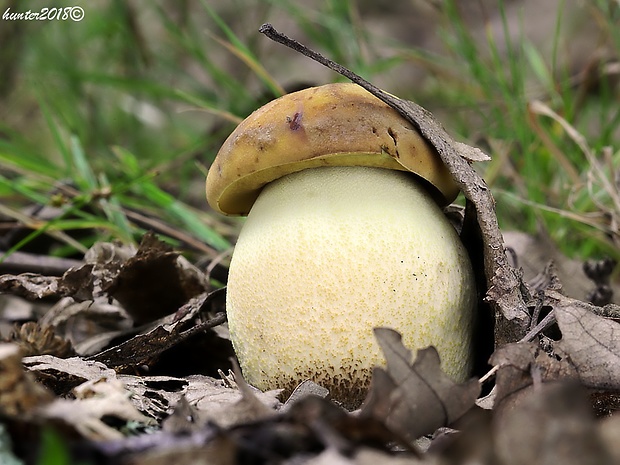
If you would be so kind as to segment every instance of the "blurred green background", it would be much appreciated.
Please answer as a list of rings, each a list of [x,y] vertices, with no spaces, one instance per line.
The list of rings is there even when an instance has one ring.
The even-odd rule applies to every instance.
[[[240,120],[264,103],[291,89],[343,80],[339,76],[257,33],[265,21],[400,97],[413,100],[434,112],[455,138],[479,146],[494,159],[478,167],[495,194],[501,227],[531,232],[546,231],[566,254],[580,257],[619,256],[617,245],[620,204],[618,165],[620,6],[617,1],[534,0],[425,0],[395,1],[313,0],[302,3],[291,0],[194,0],[53,2],[0,0],[0,212],[0,250],[10,253],[18,250],[78,258],[96,240],[136,241],[150,228],[179,249],[208,261],[230,250],[242,220],[225,218],[210,211],[204,198],[204,176],[222,141]],[[51,19],[41,21],[11,20],[10,14],[47,9]],[[58,18],[61,8],[80,6],[84,12],[82,21]]]

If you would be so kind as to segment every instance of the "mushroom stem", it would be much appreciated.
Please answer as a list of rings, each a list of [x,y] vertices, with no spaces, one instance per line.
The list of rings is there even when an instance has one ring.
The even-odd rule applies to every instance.
[[[289,174],[268,184],[259,195],[241,231],[230,266],[227,295],[227,308],[231,337],[242,368],[248,382],[262,389],[283,388],[290,390],[301,380],[310,379],[329,388],[333,397],[351,405],[359,404],[364,398],[373,366],[384,362],[371,329],[380,326],[391,327],[401,332],[405,346],[418,349],[434,344],[441,356],[443,369],[457,381],[469,377],[472,361],[472,328],[476,294],[472,270],[467,254],[455,231],[419,179],[410,173],[379,168],[355,167],[320,167]]]

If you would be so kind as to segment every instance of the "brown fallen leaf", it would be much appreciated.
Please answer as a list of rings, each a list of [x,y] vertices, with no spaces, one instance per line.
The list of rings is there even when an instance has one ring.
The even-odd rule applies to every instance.
[[[262,392],[251,390],[244,393],[239,389],[226,385],[222,380],[196,375],[185,378],[159,377],[143,377],[122,375],[118,376],[134,394],[131,400],[141,410],[151,400],[163,400],[171,406],[160,430],[149,435],[113,441],[102,445],[101,451],[109,457],[109,463],[136,464],[194,464],[198,463],[225,464],[245,463],[241,458],[247,446],[257,437],[258,454],[274,455],[268,440],[271,436],[271,429],[278,421],[275,408],[281,404],[277,399],[278,391]],[[279,447],[291,438],[284,434],[275,447]],[[148,410],[152,412],[152,406],[147,406]],[[248,446],[253,449],[253,444]]]
[[[114,280],[125,262],[135,255],[136,249],[133,245],[103,242],[97,242],[86,253],[84,257],[85,264],[81,268],[70,270],[63,276],[63,282],[66,287],[70,288],[74,291],[72,295],[77,300],[97,300],[101,298],[108,298],[106,290]]]
[[[295,388],[280,410],[282,412],[286,412],[295,403],[308,396],[316,396],[330,400],[330,393],[328,389],[310,380],[304,380]]]
[[[191,405],[190,404],[185,397],[181,397],[176,404],[174,409],[171,414],[162,421],[161,426],[162,431],[176,435],[181,434],[191,434],[192,431],[203,427],[204,425],[199,422],[199,416],[196,408]]]
[[[620,324],[613,320],[596,314],[596,309],[593,305],[556,294],[548,293],[550,298],[554,299],[554,310],[556,319],[562,335],[562,339],[554,345],[557,352],[566,355],[575,368],[583,384],[590,387],[604,389],[620,390]]]
[[[154,425],[155,421],[139,412],[130,401],[132,395],[121,381],[115,378],[101,378],[96,380],[88,381],[73,389],[74,399],[57,399],[40,410],[41,417],[51,420],[60,421],[73,428],[85,438],[96,441],[121,439],[123,435],[120,431],[108,425],[105,420],[111,418],[119,419],[125,422],[133,421],[148,425]]]
[[[572,364],[566,360],[559,360],[547,354],[535,343],[511,343],[498,348],[491,357],[489,362],[497,368],[494,403],[495,408],[501,402],[505,404],[510,396],[530,386],[535,382],[540,383],[558,380],[577,380],[577,374]]]
[[[133,323],[124,310],[117,302],[107,303],[102,299],[81,301],[77,302],[73,297],[65,297],[56,302],[38,321],[38,325],[53,327],[56,335],[72,342],[76,353],[81,356],[87,356],[100,351],[109,345],[111,341],[122,337],[135,331]]]
[[[294,403],[284,415],[286,419],[294,424],[305,426],[320,443],[326,448],[335,448],[343,454],[349,455],[362,445],[381,450],[387,450],[387,444],[394,443],[415,456],[419,456],[419,450],[398,433],[390,429],[379,419],[366,415],[354,415],[332,402],[317,396],[307,396]]]
[[[25,372],[22,366],[22,354],[18,345],[9,343],[2,343],[0,346],[0,416],[9,417],[20,417],[29,416],[40,407],[52,401],[53,397],[52,393],[36,382],[31,374]]]
[[[133,246],[108,243],[97,243],[86,252],[83,265],[67,270],[62,277],[47,277],[29,273],[25,273],[17,276],[9,275],[0,276],[0,292],[16,295],[32,300],[47,298],[56,298],[71,297],[77,302],[90,301],[107,304],[112,298],[117,300],[138,324],[149,322],[176,311],[190,299],[209,289],[209,283],[205,275],[169,246],[161,241],[153,233],[146,233],[137,251]]]
[[[137,252],[125,261],[111,281],[103,290],[111,296],[119,301],[138,325],[153,321],[165,315],[173,313],[190,299],[210,289],[205,274],[192,265],[169,245],[161,241],[153,233],[148,233],[143,237]]]
[[[458,423],[460,433],[442,450],[438,452],[439,463],[443,465],[459,465],[465,463],[513,465],[549,465],[556,464],[581,465],[609,465],[619,462],[612,460],[611,449],[620,450],[609,442],[617,443],[617,431],[611,423],[605,430],[595,421],[585,390],[574,381],[551,381],[537,384],[531,383],[498,402],[495,410],[470,410]]]
[[[583,389],[575,383],[551,382],[528,387],[523,391],[518,402],[495,416],[493,420],[493,433],[497,463],[504,465],[553,465],[561,463],[567,465],[610,465],[614,463],[596,426],[591,408]]]
[[[278,397],[282,390],[275,390],[264,392],[259,391],[249,386],[245,381],[238,367],[233,363],[235,371],[235,383],[237,388],[224,387],[220,382],[216,389],[195,389],[198,387],[195,383],[188,386],[185,397],[190,405],[195,406],[198,424],[203,424],[207,422],[212,422],[223,428],[227,428],[240,424],[253,422],[273,417],[281,404]]]
[[[438,464],[445,465],[478,464],[485,465],[499,464],[494,449],[494,439],[492,433],[492,412],[477,408],[473,408],[457,421],[455,426],[458,430],[447,435],[434,435],[427,454],[436,457]]]
[[[88,361],[78,357],[74,357],[65,359],[50,355],[40,355],[36,356],[24,357],[23,362],[24,367],[34,375],[40,382],[58,395],[66,395],[69,391],[86,382],[100,379],[104,377],[111,379],[115,378],[116,374],[113,370],[98,362]]]
[[[182,403],[186,403],[194,413],[190,422],[186,423],[173,420],[171,427],[176,430],[186,428],[193,431],[208,422],[213,422],[222,427],[253,420],[273,414],[281,405],[278,399],[279,390],[263,392],[251,390],[248,394],[242,393],[240,389],[228,386],[223,380],[201,375],[193,375],[185,377],[117,375],[134,395],[131,400],[138,410],[153,418],[162,419],[182,408]]]
[[[87,359],[101,362],[119,372],[133,372],[143,366],[147,366],[155,362],[166,351],[171,349],[180,343],[225,322],[225,316],[222,312],[206,322],[196,324],[195,321],[200,313],[209,308],[223,296],[225,292],[221,289],[195,297],[178,310],[175,314],[163,317],[155,327],[143,334],[139,334],[124,342],[92,356]]]
[[[194,382],[200,386],[196,389],[207,389],[213,385],[217,385],[217,380],[209,377],[204,377],[200,376],[198,380],[193,381],[189,379],[169,376],[140,376],[119,374],[118,376],[131,392],[135,394],[131,399],[134,405],[139,411],[148,416],[159,420],[163,420],[173,413],[186,394],[191,384]]]
[[[32,355],[45,354],[54,355],[63,358],[69,357],[76,354],[70,341],[56,334],[55,329],[51,326],[41,325],[41,322],[34,322],[30,321],[25,323],[18,327],[15,327],[9,336],[10,341],[14,342],[20,346],[25,356]]]
[[[476,378],[460,385],[454,382],[440,369],[440,358],[434,347],[419,350],[413,364],[411,351],[402,345],[401,336],[396,331],[386,328],[375,328],[375,334],[387,362],[387,371],[377,367],[374,372],[369,394],[361,409],[361,415],[380,419],[392,430],[410,440],[434,432],[437,428],[451,424],[473,407],[480,392],[480,386]]]
[[[4,293],[22,297],[31,300],[36,300],[51,297],[59,297],[59,287],[58,285],[60,278],[56,277],[47,277],[31,273],[25,273],[18,275],[4,275],[0,276],[0,293]]]
[[[141,442],[131,438],[103,445],[102,449],[110,458],[110,463],[135,464],[165,464],[169,463],[192,464],[201,463],[229,465],[245,463],[304,463],[315,458],[322,460],[326,458],[342,459],[346,463],[371,463],[373,459],[383,463],[406,464],[427,463],[413,460],[417,456],[416,451],[405,443],[401,444],[408,452],[390,453],[391,445],[400,440],[379,422],[372,419],[358,417],[320,397],[307,396],[292,405],[288,412],[277,415],[271,415],[225,428],[215,427],[210,423],[187,428],[187,424],[180,427],[181,435],[166,431],[156,432]],[[196,415],[196,409],[189,409],[186,403],[180,406],[180,412]],[[329,452],[322,456],[321,452]]]
[[[275,390],[262,392],[248,385],[243,376],[240,368],[237,363],[233,363],[234,377],[235,383],[241,396],[241,399],[224,410],[216,417],[212,408],[204,408],[200,400],[197,404],[198,408],[202,410],[208,416],[209,420],[213,421],[220,426],[225,427],[231,426],[242,423],[246,423],[264,419],[274,416],[276,407],[282,405],[277,398],[282,390]]]

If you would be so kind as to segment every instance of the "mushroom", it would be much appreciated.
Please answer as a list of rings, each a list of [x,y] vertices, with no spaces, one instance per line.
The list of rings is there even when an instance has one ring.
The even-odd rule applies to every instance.
[[[402,333],[404,345],[414,349],[434,345],[440,354],[444,371],[458,381],[468,378],[472,365],[472,329],[477,298],[473,271],[467,252],[441,208],[455,199],[459,190],[436,152],[405,119],[379,99],[355,84],[330,84],[285,95],[263,106],[243,121],[225,141],[209,171],[206,186],[208,203],[216,210],[227,215],[247,215],[231,259],[227,288],[227,313],[232,342],[246,380],[260,389],[282,388],[289,392],[300,382],[308,378],[330,389],[332,397],[349,406],[359,405],[367,391],[373,366],[385,363],[372,331],[374,327],[390,327]]]

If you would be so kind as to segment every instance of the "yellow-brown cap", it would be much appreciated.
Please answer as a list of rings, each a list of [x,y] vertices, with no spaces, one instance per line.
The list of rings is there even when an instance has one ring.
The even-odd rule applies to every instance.
[[[282,96],[260,108],[245,119],[226,140],[219,151],[207,175],[206,188],[208,202],[216,210],[227,215],[247,215],[262,188],[267,183],[291,173],[310,168],[325,166],[366,166],[413,172],[433,185],[444,198],[438,201],[443,204],[450,203],[458,195],[458,188],[436,151],[422,138],[416,129],[393,109],[358,85],[345,83],[310,88]]]

